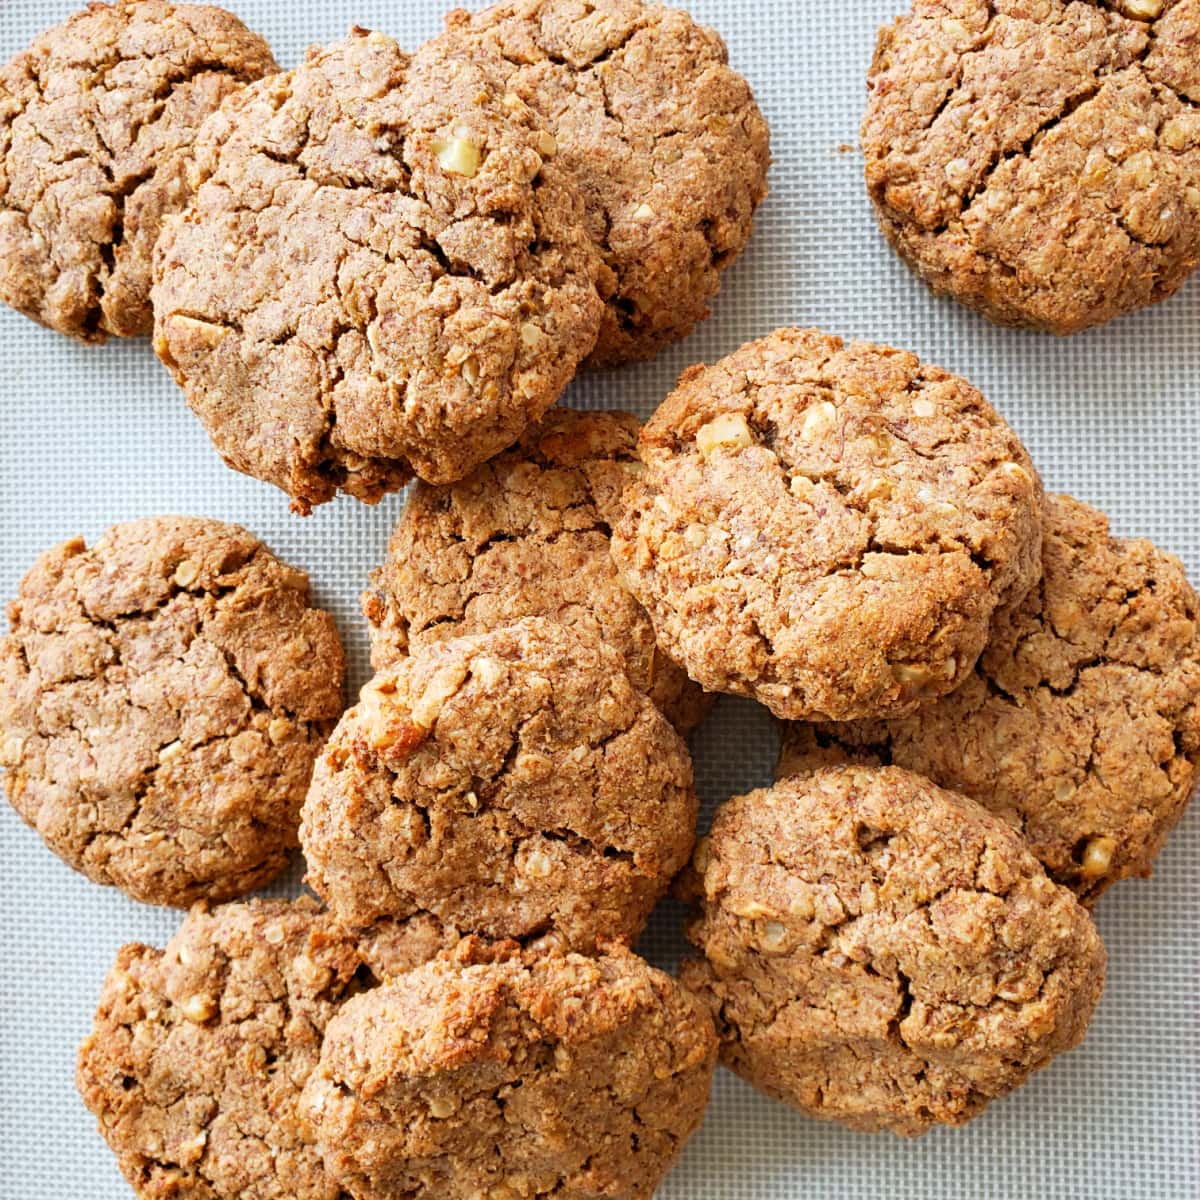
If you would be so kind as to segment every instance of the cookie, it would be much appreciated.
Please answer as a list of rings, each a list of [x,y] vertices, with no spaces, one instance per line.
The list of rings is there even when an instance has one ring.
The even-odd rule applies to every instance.
[[[208,1200],[341,1200],[345,1193],[325,1174],[319,1154],[307,1141],[297,1108],[303,1086],[318,1061],[325,1026],[342,1002],[373,982],[351,941],[310,897],[293,901],[257,900],[218,907],[195,906],[163,952],[137,943],[123,947],[104,984],[93,1030],[80,1049],[76,1084],[137,1197],[193,1197]]]
[[[621,584],[609,555],[610,532],[622,489],[637,467],[638,420],[629,413],[576,412],[557,408],[524,434],[519,444],[452,486],[416,485],[392,538],[385,565],[372,574],[372,588],[362,598],[370,628],[373,667],[383,670],[417,644],[495,628],[527,616],[545,616],[600,638],[622,654],[630,679],[652,699],[682,734],[698,724],[710,705],[700,689],[657,648],[648,615]]]
[[[717,811],[709,838],[698,846],[695,864],[699,910],[687,933],[706,959],[685,964],[683,980],[707,998],[717,1016],[722,1062],[765,1093],[808,1113],[862,1130],[917,1135],[938,1123],[960,1125],[1082,1039],[1104,983],[1105,952],[1091,920],[1069,891],[1051,882],[1014,830],[975,803],[899,768],[829,767],[732,800]]]
[[[1176,292],[1200,261],[1200,0],[993,0],[916,0],[910,13],[882,31],[868,79],[870,98],[862,129],[867,186],[883,232],[900,255],[934,290],[954,297],[1002,324],[1071,334],[1161,300]]]
[[[712,1022],[699,1001],[664,974],[619,947],[599,957],[519,954],[512,946],[486,950],[469,938],[453,957],[441,959],[347,1003],[329,1024],[319,1066],[305,1088],[303,1103],[330,1175],[359,1200],[550,1196],[648,1200],[702,1119],[717,1052]]]
[[[1151,864],[1193,794],[1200,759],[1200,603],[1178,560],[1146,542],[1113,538],[1104,515],[1068,496],[1048,497],[1042,583],[1020,605],[997,615],[987,649],[969,679],[953,694],[899,721],[787,727],[781,764],[783,774],[812,762],[812,751],[889,763],[924,774],[940,785],[969,795],[1019,830],[1050,876],[1090,904],[1112,883],[1132,875],[1149,876]]]
[[[643,430],[639,444],[646,471],[627,489],[612,540],[613,555],[628,587],[649,612],[662,649],[707,690],[752,696],[783,718],[846,718],[902,714],[956,687],[972,671],[996,606],[1017,602],[1035,582],[1040,566],[1042,488],[1023,445],[981,395],[965,381],[901,351],[787,328],[745,346],[713,367],[691,367]]]
[[[463,933],[556,944],[590,953],[601,940],[633,939],[692,850],[697,809],[688,750],[649,699],[631,685],[616,651],[556,623],[533,618],[494,631],[424,645],[375,677],[343,718],[318,762],[303,813],[301,836],[312,886],[348,926],[365,927],[382,918],[406,919],[424,911]]]
[[[587,235],[581,198],[556,160],[554,139],[505,85],[501,67],[487,59],[429,47],[412,60],[383,34],[355,31],[347,40],[312,52],[301,67],[260,81],[229,101],[206,125],[195,146],[195,195],[185,212],[166,224],[155,258],[155,346],[229,466],[285,489],[301,513],[340,491],[372,503],[417,475],[435,483],[455,480],[510,444],[552,405],[594,343],[603,306],[594,286],[600,260]]]
[[[90,343],[150,332],[152,322],[150,298],[152,252],[164,217],[181,209],[188,195],[185,161],[201,124],[231,94],[276,69],[268,46],[231,14],[214,6],[148,1],[92,4],[41,36],[0,70],[0,300],[49,328]]]
[[[510,71],[508,85],[545,119],[556,140],[559,163],[570,172],[585,198],[589,229],[605,260],[600,286],[607,302],[599,337],[588,363],[600,367],[651,357],[709,315],[708,304],[718,291],[721,274],[747,245],[754,213],[765,197],[770,154],[768,128],[746,81],[729,67],[727,50],[717,33],[696,23],[683,11],[634,0],[517,0],[493,6],[474,16],[460,10],[450,15],[445,40],[503,58]]]
[[[255,889],[281,871],[296,844],[299,812],[315,759],[342,708],[343,652],[331,616],[311,606],[307,575],[277,560],[252,534],[234,525],[192,518],[162,517],[116,525],[89,549],[78,537],[43,555],[22,582],[8,613],[12,631],[0,641],[0,754],[9,801],[66,864],[145,903],[185,906],[198,899],[223,900]]]

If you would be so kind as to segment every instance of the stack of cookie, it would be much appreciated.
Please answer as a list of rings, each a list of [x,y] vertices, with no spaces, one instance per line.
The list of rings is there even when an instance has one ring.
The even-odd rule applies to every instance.
[[[1163,552],[1110,537],[1105,518],[1070,497],[1048,497],[1018,437],[969,383],[911,354],[787,328],[688,372],[643,429],[628,414],[549,411],[577,369],[649,356],[704,315],[765,191],[767,130],[744,80],[687,15],[636,0],[509,0],[407,54],[383,34],[358,31],[280,73],[261,39],[213,8],[145,1],[93,6],[17,58],[0,78],[0,296],[53,328],[90,341],[146,331],[230,465],[284,489],[302,514],[340,493],[372,502],[420,477],[364,599],[376,674],[344,713],[342,650],[330,617],[312,606],[305,578],[241,528],[181,517],[118,525],[90,548],[70,541],[39,559],[0,641],[0,734],[9,800],[56,853],[140,901],[196,904],[164,951],[127,946],[105,984],[78,1086],[136,1191],[145,1197],[648,1197],[700,1123],[717,1059],[780,1101],[863,1130],[960,1125],[1082,1039],[1104,983],[1105,953],[1087,909],[1116,881],[1148,872],[1192,792],[1200,762],[1200,599]],[[1159,199],[1183,197],[1196,176],[1181,96],[1194,81],[1178,74],[1194,5],[1179,0],[1152,30],[1129,9],[919,3],[885,36],[873,74],[869,181],[886,231],[935,284],[1003,319],[1067,330],[1165,294],[1192,266],[1194,222],[1180,217],[1170,270],[1122,257],[1119,297],[1068,256],[981,272],[992,250],[985,211],[1022,169],[1053,176],[1066,138],[1016,104],[988,107],[1012,60],[1034,75],[1046,44],[1074,47],[1066,126],[1091,103],[1087,80],[1124,116],[1162,107],[1158,134],[1179,160],[1127,162]],[[728,801],[696,845],[697,803],[686,742],[717,692],[753,697],[786,724],[775,786]],[[631,952],[674,880],[699,954],[679,982]],[[243,896],[272,878],[299,844],[313,898],[212,904]],[[932,85],[922,57],[941,39],[940,72],[970,56],[982,100]],[[953,137],[1000,114],[985,163]],[[1139,204],[1118,187],[1120,223],[1147,250]]]

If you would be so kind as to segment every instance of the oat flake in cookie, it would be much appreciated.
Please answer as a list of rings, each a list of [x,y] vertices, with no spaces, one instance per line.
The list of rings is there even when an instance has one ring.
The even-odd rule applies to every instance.
[[[882,31],[869,78],[870,99],[862,130],[867,182],[883,231],[900,254],[936,291],[950,294],[998,322],[1070,334],[1163,299],[1180,287],[1200,258],[1200,0],[917,0],[910,13]]]
[[[373,666],[382,670],[418,644],[495,628],[526,616],[544,616],[598,637],[620,652],[631,680],[649,695],[682,734],[700,722],[709,706],[706,696],[658,649],[648,616],[620,582],[610,557],[610,532],[623,488],[637,467],[638,420],[630,413],[553,410],[537,425],[528,429],[517,446],[487,463],[457,484],[440,487],[418,483],[391,538],[386,563],[375,572],[362,604],[370,625]]]
[[[294,901],[256,900],[214,908],[195,906],[163,952],[137,943],[122,947],[104,985],[93,1029],[80,1050],[76,1085],[136,1195],[149,1200],[343,1200],[345,1194],[325,1173],[299,1119],[298,1104],[304,1083],[317,1063],[326,1024],[342,1002],[373,982],[352,942],[310,897]]]
[[[590,232],[604,255],[605,269],[600,285],[608,303],[591,365],[602,366],[650,357],[705,318],[723,272],[747,244],[754,212],[766,195],[769,131],[746,80],[729,68],[727,50],[716,32],[695,23],[684,11],[638,0],[518,0],[491,6],[475,16],[460,11],[450,15],[447,39],[502,56],[510,69],[509,86],[544,117],[556,141],[558,162],[570,172],[585,198]]]
[[[1149,874],[1153,860],[1193,794],[1200,753],[1200,604],[1178,561],[1145,541],[1113,538],[1104,515],[1069,496],[1048,498],[1043,579],[1022,604],[996,615],[988,645],[972,676],[953,694],[899,721],[787,727],[780,769],[784,774],[839,755],[902,766],[972,797],[1018,829],[1051,876],[1090,903],[1113,882],[1129,876]]]
[[[0,70],[0,299],[45,326],[86,341],[148,333],[151,327],[150,282],[152,251],[164,216],[181,208],[186,199],[185,160],[201,123],[227,96],[276,69],[267,44],[221,7],[150,1],[92,5],[45,33]]]
[[[552,1196],[572,1200],[648,1200],[703,1118],[716,1058],[716,1040],[705,1006],[668,976],[619,947],[597,957],[522,954],[510,944],[490,949],[468,938],[456,952],[347,1003],[330,1023],[317,1070],[311,1075],[302,1100],[329,1173],[359,1200],[465,1200]]]
[[[706,689],[752,696],[783,718],[899,715],[952,690],[967,676],[983,647],[993,611],[1024,596],[1040,572],[1042,491],[1034,469],[1018,438],[975,389],[961,379],[898,350],[788,328],[742,348],[713,367],[692,367],[644,428],[639,444],[646,470],[626,492],[611,547],[626,583],[649,612],[663,649]]]
[[[697,847],[693,885],[699,907],[687,933],[706,958],[684,964],[683,981],[708,999],[717,1017],[723,1063],[777,1100],[860,1130],[916,1135],[939,1123],[960,1125],[1082,1039],[1104,983],[1105,953],[1095,927],[1069,891],[1051,882],[1015,830],[973,802],[899,768],[825,768],[730,801],[717,811],[710,836]]]
[[[388,37],[356,31],[345,41],[311,53],[303,66],[263,81],[234,98],[206,126],[196,145],[195,196],[183,215],[167,224],[155,257],[155,345],[229,465],[284,489],[301,513],[343,491],[371,503],[416,475],[438,483],[455,480],[510,444],[552,405],[594,343],[603,306],[593,285],[600,263],[584,227],[582,200],[555,159],[554,139],[504,83],[504,71],[486,57],[428,46],[411,60]]]
[[[251,891],[280,872],[296,844],[299,813],[314,761],[342,706],[343,652],[331,617],[311,606],[307,575],[282,563],[245,529],[213,521],[166,516],[117,525],[89,549],[77,538],[43,555],[22,582],[8,613],[12,631],[0,641],[0,760],[9,801],[58,856],[96,882],[114,885],[143,902],[183,906],[201,898],[223,900]]]
[[[618,653],[594,639],[543,619],[531,618],[494,631],[423,645],[372,680],[339,724],[316,767],[300,830],[311,884],[348,926],[364,926],[427,912],[458,931],[591,951],[604,940],[632,940],[691,852],[697,812],[690,759],[683,743],[648,698],[630,683]]]

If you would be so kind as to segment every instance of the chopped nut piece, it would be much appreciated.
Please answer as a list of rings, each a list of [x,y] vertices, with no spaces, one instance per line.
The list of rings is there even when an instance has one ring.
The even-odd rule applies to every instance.
[[[822,401],[808,408],[801,425],[800,433],[802,437],[808,440],[814,440],[831,430],[836,425],[837,410],[835,405],[829,401]]]
[[[643,203],[633,212],[633,217],[640,220],[652,218],[656,215],[655,211],[649,204]]]
[[[158,755],[159,763],[164,764],[178,757],[183,751],[183,746],[181,742],[177,740],[168,744],[161,749]]]
[[[539,151],[543,157],[552,158],[556,156],[557,152],[557,142],[554,136],[547,131],[544,130],[539,132],[537,142]]]
[[[279,744],[285,740],[292,728],[291,722],[285,718],[281,717],[277,717],[272,719],[268,727],[268,736],[273,744]]]
[[[1107,874],[1118,843],[1111,837],[1103,836],[1093,838],[1086,844],[1081,863],[1081,874],[1088,878],[1097,878]]]
[[[181,1007],[182,1014],[190,1021],[197,1024],[203,1023],[212,1017],[216,1011],[216,1005],[212,998],[202,993],[198,993],[189,997]]]
[[[441,167],[449,173],[457,174],[469,178],[474,178],[481,166],[481,155],[478,147],[465,137],[456,135],[449,140],[435,140],[432,145],[433,150]]]
[[[184,559],[178,565],[174,574],[174,582],[181,587],[186,588],[195,582],[199,575],[200,566],[191,559]]]
[[[744,416],[739,413],[726,413],[719,416],[699,429],[696,435],[696,444],[702,455],[706,458],[722,448],[742,449],[753,445],[755,441],[753,434]]]

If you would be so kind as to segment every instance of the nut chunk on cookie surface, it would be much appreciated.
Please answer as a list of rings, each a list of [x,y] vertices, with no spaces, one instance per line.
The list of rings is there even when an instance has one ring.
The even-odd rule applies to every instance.
[[[768,128],[746,80],[729,67],[727,50],[719,36],[679,9],[635,0],[507,0],[475,14],[452,13],[443,40],[456,43],[470,53],[494,53],[506,64],[508,86],[545,119],[557,160],[578,185],[586,203],[588,227],[605,260],[600,287],[607,301],[599,338],[589,362],[600,367],[652,356],[708,316],[708,302],[719,289],[721,274],[746,247],[755,211],[765,198],[769,150]]]
[[[343,653],[331,616],[311,606],[307,576],[275,558],[257,538],[238,526],[194,518],[162,517],[116,525],[89,549],[77,538],[43,555],[22,582],[8,613],[12,631],[0,641],[0,762],[10,803],[64,861],[98,883],[113,884],[143,902],[184,906],[200,898],[222,900],[249,892],[280,872],[297,842],[298,813],[320,748],[342,709]]]
[[[416,485],[390,541],[386,563],[372,574],[372,588],[362,599],[370,625],[373,666],[381,670],[420,643],[491,629],[524,617],[541,615],[598,637],[621,653],[631,680],[651,697],[681,734],[698,724],[709,706],[701,690],[658,649],[649,617],[621,583],[610,556],[610,530],[623,488],[637,468],[638,421],[631,413],[554,410],[525,433],[517,445],[452,486]]]
[[[916,0],[910,13],[882,31],[868,80],[870,99],[862,130],[867,183],[883,232],[902,257],[938,292],[950,294],[997,322],[1070,334],[1161,300],[1181,286],[1200,261],[1200,0]]]
[[[784,775],[812,763],[814,755],[864,758],[920,772],[942,786],[965,793],[1018,828],[1051,877],[1091,903],[1112,883],[1132,875],[1149,875],[1152,862],[1193,795],[1200,761],[1200,603],[1178,560],[1145,541],[1114,538],[1103,514],[1068,496],[1048,497],[1042,582],[1021,604],[996,614],[988,645],[972,676],[954,693],[904,719],[809,726],[797,723],[786,728],[779,772]]]
[[[702,1119],[717,1053],[711,1020],[700,1002],[668,976],[620,949],[595,957],[523,954],[509,944],[486,950],[472,937],[455,952],[347,1003],[329,1026],[319,1063],[301,1100],[330,1175],[360,1200],[473,1200],[477,1197],[552,1196],[583,1200],[648,1200]]]
[[[312,52],[303,65],[246,89],[208,122],[196,145],[195,195],[184,213],[167,224],[155,256],[155,345],[228,465],[286,490],[301,513],[341,491],[371,503],[416,475],[435,482],[453,481],[510,444],[553,404],[596,338],[602,303],[593,285],[600,261],[585,231],[582,200],[549,152],[546,131],[527,106],[505,88],[502,69],[485,56],[468,57],[427,48],[411,59],[383,34],[356,31],[347,40]]]
[[[712,367],[692,367],[644,428],[639,443],[645,470],[627,490],[611,548],[627,585],[649,612],[663,649],[706,689],[752,696],[783,718],[845,719],[906,713],[961,684],[982,650],[993,611],[1026,595],[1040,571],[1042,490],[1029,456],[1013,432],[969,383],[901,351],[788,328],[744,347]]]
[[[136,1194],[149,1200],[180,1196],[208,1200],[341,1200],[343,1193],[324,1171],[319,1155],[306,1139],[297,1115],[301,1089],[317,1063],[325,1025],[341,1003],[369,983],[354,945],[310,897],[294,901],[256,900],[213,908],[197,905],[163,951],[137,944],[124,946],[105,982],[92,1032],[80,1049],[76,1084]]]
[[[829,767],[732,800],[718,810],[710,836],[698,846],[695,865],[698,911],[687,932],[706,959],[685,964],[683,980],[707,997],[717,1013],[723,1063],[770,1095],[809,1113],[863,1130],[917,1135],[936,1123],[963,1124],[1058,1054],[1080,1043],[1103,985],[1105,953],[1093,923],[1069,891],[1051,882],[1014,830],[973,802],[898,768]]]
[[[92,4],[44,34],[0,70],[0,300],[52,329],[85,341],[148,333],[153,323],[150,300],[152,252],[165,215],[179,210],[187,200],[186,159],[202,122],[231,94],[276,69],[267,44],[228,12],[214,6],[145,1]]]
[[[532,618],[490,632],[424,645],[365,685],[358,704],[346,713],[319,761],[304,808],[301,835],[311,883],[344,922],[355,927],[426,912],[462,933],[549,943],[590,952],[603,940],[632,940],[692,850],[697,809],[687,748],[649,699],[631,684],[614,649],[545,619]]]

